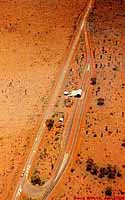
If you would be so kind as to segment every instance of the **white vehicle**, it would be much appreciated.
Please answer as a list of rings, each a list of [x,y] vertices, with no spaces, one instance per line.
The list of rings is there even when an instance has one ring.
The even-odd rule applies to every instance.
[[[62,116],[59,120],[60,123],[64,122],[64,118]]]
[[[82,89],[77,89],[79,90],[74,90],[67,92],[69,91],[64,91],[64,95],[67,95],[69,97],[81,97],[82,95]]]
[[[22,178],[24,176],[25,170],[23,170],[21,176]]]
[[[68,95],[70,93],[68,91],[64,91],[64,95]]]

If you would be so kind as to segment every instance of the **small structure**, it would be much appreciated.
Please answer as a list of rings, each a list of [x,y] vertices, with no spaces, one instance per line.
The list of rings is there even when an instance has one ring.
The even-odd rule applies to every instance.
[[[77,89],[79,90],[74,90],[67,92],[69,91],[64,91],[64,95],[68,96],[69,97],[81,97],[82,93],[82,89]]]

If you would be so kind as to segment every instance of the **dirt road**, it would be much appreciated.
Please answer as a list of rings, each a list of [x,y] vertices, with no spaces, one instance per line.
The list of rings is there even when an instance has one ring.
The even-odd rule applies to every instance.
[[[22,191],[24,184],[25,183],[28,176],[28,174],[30,170],[33,160],[37,152],[38,147],[41,141],[42,137],[44,133],[45,127],[45,123],[46,119],[48,119],[51,115],[53,111],[55,103],[56,103],[56,99],[61,88],[66,74],[69,67],[70,62],[73,57],[74,53],[75,50],[79,40],[79,38],[84,26],[89,12],[91,8],[92,1],[90,1],[84,16],[82,23],[81,23],[78,31],[75,37],[71,48],[67,59],[62,72],[61,75],[60,80],[59,78],[58,83],[53,96],[49,104],[47,112],[45,114],[42,122],[34,142],[32,149],[26,162],[22,174],[23,172],[23,177],[21,177],[16,188],[13,198],[13,200],[19,199],[19,197]],[[91,64],[89,63],[88,63],[89,65]],[[87,66],[88,68],[88,65]],[[60,166],[61,168],[61,165]]]

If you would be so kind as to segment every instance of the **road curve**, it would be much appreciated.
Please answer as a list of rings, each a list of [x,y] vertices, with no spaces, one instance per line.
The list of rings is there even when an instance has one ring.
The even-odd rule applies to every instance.
[[[85,84],[85,91],[86,91],[81,104],[79,104],[77,109],[79,112],[76,111],[75,114],[77,119],[76,121],[74,116],[76,127],[72,142],[70,145],[70,149],[68,151],[66,150],[64,154],[64,158],[63,159],[61,164],[60,162],[60,166],[58,174],[53,179],[53,184],[52,182],[50,189],[49,187],[48,193],[46,193],[43,199],[47,199],[51,198],[51,193],[58,183],[61,182],[61,178],[62,178],[64,173],[68,167],[68,165],[70,162],[72,158],[72,156],[75,150],[75,146],[77,141],[79,131],[82,119],[83,114],[84,112],[87,99],[87,98],[89,91],[89,85],[90,85],[88,81],[91,79],[86,79]],[[84,34],[85,32],[85,37],[87,50],[88,52],[88,56],[86,64],[86,72],[89,71],[88,77],[89,76],[90,77],[95,75],[94,65],[94,61],[91,49],[89,35],[87,31],[87,29],[85,29]],[[66,159],[64,163],[65,155],[68,154],[68,157],[67,155]]]
[[[82,97],[75,102],[75,107],[73,112],[69,120],[68,127],[65,127],[65,131],[67,134],[65,136],[63,143],[63,147],[62,152],[60,156],[60,160],[56,170],[55,171],[54,175],[45,185],[41,187],[31,186],[32,185],[28,182],[26,182],[24,189],[24,191],[28,196],[29,197],[35,198],[46,199],[50,196],[49,195],[58,182],[60,178],[65,170],[67,165],[71,159],[73,151],[74,148],[78,137],[78,134],[84,110],[85,110],[85,105],[87,98],[89,87],[89,80],[93,73],[93,65],[91,52],[90,45],[89,36],[88,38],[87,29],[85,25],[84,30],[86,45],[87,57],[84,74],[83,74],[81,87],[79,88],[82,88],[84,92]],[[75,128],[73,128],[73,123],[75,126]]]
[[[88,30],[86,28],[85,31],[85,35],[86,45],[88,53],[87,56],[88,54],[86,65],[86,75],[84,76],[84,80],[82,84],[81,88],[84,88],[85,92],[85,93],[81,101],[78,100],[77,108],[75,111],[73,119],[74,123],[76,127],[74,128],[73,129],[73,136],[72,141],[69,145],[69,148],[67,147],[65,150],[63,159],[61,163],[60,162],[60,167],[57,174],[53,179],[53,181],[50,188],[49,187],[48,193],[45,194],[42,199],[49,199],[49,198],[51,195],[51,193],[60,180],[63,174],[66,170],[67,167],[68,169],[68,164],[69,164],[72,158],[73,152],[75,151],[75,147],[78,137],[78,135],[82,119],[82,118],[85,108],[86,103],[89,90],[89,83],[90,77],[94,74],[93,65],[93,59],[91,50],[90,45],[89,37],[86,31]],[[67,157],[64,156],[68,155],[67,156]],[[67,144],[68,145],[68,141]]]
[[[57,98],[60,90],[63,84],[64,80],[65,77],[69,68],[71,60],[72,60],[74,53],[75,50],[77,46],[81,33],[82,32],[84,27],[90,10],[93,2],[93,0],[90,0],[90,1],[86,9],[85,15],[84,16],[80,24],[79,30],[78,30],[76,35],[74,39],[67,59],[64,65],[63,70],[59,79],[58,82],[57,87],[56,85],[55,91],[49,103],[48,108],[45,114],[41,123],[41,125],[38,131],[33,145],[30,153],[23,169],[23,177],[20,177],[20,178],[15,191],[13,195],[12,200],[18,200],[23,189],[24,184],[25,185],[31,166],[36,154],[40,143],[42,139],[43,133],[44,135],[45,125],[46,119],[47,119],[52,115],[56,101]],[[49,191],[52,185],[52,183],[48,182],[50,183],[44,186],[45,191]],[[62,173],[62,170],[59,171]],[[61,163],[60,168],[62,165]]]
[[[88,90],[88,82],[90,79],[90,77],[91,73],[87,71],[88,67],[88,64],[86,64],[86,70],[84,75],[83,82],[81,86],[82,89],[84,89],[85,93],[82,99],[78,99],[75,103],[74,111],[73,111],[69,120],[68,126],[66,127],[66,131],[65,136],[62,143],[63,143],[63,148],[61,149],[61,153],[58,165],[56,169],[53,177],[44,185],[40,187],[38,186],[33,186],[28,180],[24,185],[24,193],[29,197],[36,198],[40,198],[45,199],[52,190],[57,183],[59,179],[71,157],[73,148],[74,148],[76,140],[77,140],[78,129],[80,125],[80,123],[84,109],[85,100],[87,96]],[[75,128],[73,128],[73,125],[75,125]]]

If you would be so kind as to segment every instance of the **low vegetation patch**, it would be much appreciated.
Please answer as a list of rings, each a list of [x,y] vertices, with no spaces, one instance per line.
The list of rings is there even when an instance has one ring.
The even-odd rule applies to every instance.
[[[105,196],[112,196],[112,188],[111,187],[107,187],[105,190]]]
[[[33,185],[37,185],[41,186],[46,182],[42,180],[41,180],[40,176],[38,174],[34,173],[31,177],[31,182]]]
[[[96,77],[92,77],[90,80],[90,84],[92,85],[96,85]]]
[[[94,159],[88,159],[86,162],[86,171],[88,171],[91,175],[95,175],[99,178],[103,178],[114,179],[117,177],[122,177],[122,175],[119,170],[118,170],[116,166],[109,165],[109,164],[105,167],[101,167],[97,166],[97,164],[92,160]]]
[[[97,101],[97,105],[101,106],[104,105],[104,98],[98,98]]]
[[[49,131],[53,128],[54,124],[54,120],[52,119],[47,119],[46,121],[46,125]]]

